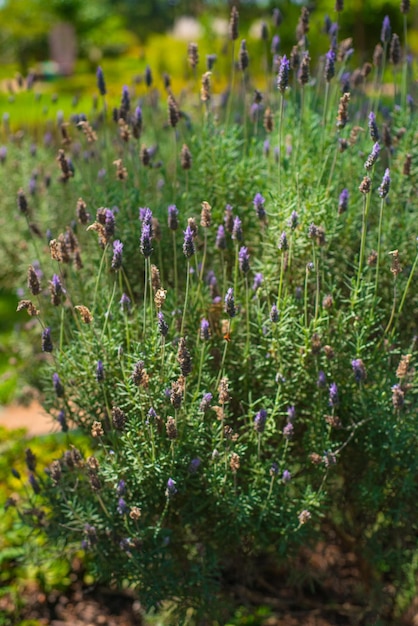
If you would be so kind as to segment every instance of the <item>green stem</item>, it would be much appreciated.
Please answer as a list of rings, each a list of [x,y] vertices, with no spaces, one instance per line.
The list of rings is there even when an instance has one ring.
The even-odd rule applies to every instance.
[[[180,336],[183,337],[183,333],[184,329],[185,319],[187,308],[188,298],[189,294],[190,274],[190,262],[191,261],[187,260],[187,267],[186,288],[185,297],[183,309],[182,320],[181,325]]]

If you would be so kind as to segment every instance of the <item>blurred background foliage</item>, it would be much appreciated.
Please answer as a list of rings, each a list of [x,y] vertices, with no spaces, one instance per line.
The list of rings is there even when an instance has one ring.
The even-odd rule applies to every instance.
[[[273,8],[279,8],[284,18],[279,30],[283,50],[288,51],[295,42],[294,28],[286,29],[286,22],[294,24],[302,4],[307,4],[311,12],[312,36],[310,42],[311,51],[316,52],[317,44],[321,43],[317,26],[323,23],[326,15],[335,20],[334,0],[313,0],[307,3],[296,0],[252,0],[229,2],[222,0],[90,0],[86,2],[82,0],[3,0],[0,4],[0,56],[3,63],[16,63],[20,72],[26,73],[31,64],[49,59],[49,36],[54,25],[62,23],[72,23],[75,32],[78,58],[98,62],[104,57],[109,57],[125,53],[130,49],[144,46],[153,35],[165,33],[172,29],[179,16],[189,16],[199,19],[204,17],[205,33],[209,32],[211,19],[218,18],[228,19],[231,4],[237,4],[240,12],[240,28],[242,36],[246,36],[250,26],[256,19],[270,22]],[[382,18],[389,14],[393,32],[403,33],[402,15],[399,10],[399,0],[353,0],[346,2],[341,37],[353,36],[359,63],[370,59],[374,45],[379,40]],[[415,7],[408,16],[410,32],[418,28],[418,13]],[[418,49],[418,36],[416,32],[412,32],[408,42],[412,49]]]

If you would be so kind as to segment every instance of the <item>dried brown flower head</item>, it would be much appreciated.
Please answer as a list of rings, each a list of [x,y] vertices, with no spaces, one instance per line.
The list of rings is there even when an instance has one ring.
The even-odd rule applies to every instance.
[[[202,209],[201,210],[201,216],[200,225],[205,228],[209,228],[211,224],[211,207],[208,202],[204,201],[203,201],[201,205]]]
[[[90,311],[86,306],[82,305],[78,305],[74,307],[79,313],[83,322],[83,323],[88,324],[92,323],[93,317]]]
[[[29,316],[35,316],[39,315],[39,311],[33,303],[29,300],[20,300],[18,304],[16,311],[19,312],[22,310],[27,310]]]
[[[231,454],[230,463],[231,472],[236,473],[240,467],[240,457],[237,453],[233,453]]]
[[[408,373],[409,368],[412,356],[411,354],[408,354],[401,357],[401,360],[396,371],[396,376],[399,378],[404,378]]]

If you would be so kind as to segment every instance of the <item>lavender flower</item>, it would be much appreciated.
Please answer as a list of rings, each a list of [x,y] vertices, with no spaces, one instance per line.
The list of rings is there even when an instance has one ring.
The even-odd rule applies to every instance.
[[[368,157],[364,165],[365,169],[368,170],[372,169],[372,168],[375,164],[378,158],[380,151],[380,146],[378,142],[376,142],[373,147],[372,151]]]
[[[96,367],[96,379],[99,383],[103,381],[105,377],[104,372],[103,362],[100,360],[98,360]]]
[[[54,373],[52,377],[53,385],[55,392],[57,397],[63,397],[64,395],[64,388],[61,381],[59,376],[58,373]]]
[[[371,139],[375,142],[378,142],[380,138],[378,128],[376,122],[376,117],[374,113],[375,112],[370,112],[368,125]]]
[[[279,319],[279,312],[277,307],[276,304],[273,304],[270,311],[270,319],[272,323],[277,323]]]
[[[176,482],[171,478],[169,478],[167,482],[167,486],[166,490],[165,495],[169,498],[173,496],[177,493]]]
[[[254,277],[254,281],[252,287],[252,288],[255,292],[258,288],[260,288],[263,282],[264,278],[262,273],[258,272],[259,273],[256,273]]]
[[[168,225],[170,229],[170,230],[174,231],[178,229],[178,213],[179,213],[177,208],[176,205],[169,205],[168,208]]]
[[[123,244],[119,240],[115,240],[113,243],[113,256],[111,264],[112,270],[116,271],[120,269],[122,265],[122,258]]]
[[[145,258],[149,258],[153,250],[151,242],[151,226],[144,221],[142,225],[142,228],[140,242],[140,248],[141,252]]]
[[[265,425],[267,417],[267,410],[265,409],[261,409],[256,415],[254,419],[254,429],[259,433],[263,433],[265,428]]]
[[[201,459],[199,458],[195,458],[191,460],[191,461],[188,468],[188,471],[192,474],[196,473],[201,464]]]
[[[340,214],[344,213],[347,210],[348,204],[349,193],[347,189],[343,189],[339,197],[338,212]]]
[[[292,423],[290,422],[289,421],[283,429],[283,435],[286,439],[290,439],[293,436],[294,432],[294,428]]]
[[[291,474],[288,470],[284,470],[283,474],[282,475],[282,480],[285,484],[289,482],[290,482],[291,478]]]
[[[383,20],[381,32],[381,41],[384,45],[390,42],[392,30],[391,32],[391,26],[389,17],[386,15]]]
[[[260,220],[264,220],[266,216],[266,214],[264,206],[265,202],[265,198],[259,193],[257,193],[254,198],[253,202],[256,212],[257,215]]]
[[[117,510],[117,511],[120,515],[124,515],[126,512],[128,508],[126,503],[124,499],[121,496],[118,501]]]
[[[68,425],[66,419],[65,412],[66,411],[62,410],[58,413],[57,420],[61,427],[62,432],[68,432]]]
[[[395,410],[400,410],[404,405],[404,392],[400,384],[396,384],[391,387],[392,393],[392,403]]]
[[[209,392],[204,394],[199,406],[199,410],[202,412],[205,412],[209,410],[213,397],[212,393]]]
[[[271,51],[272,55],[278,54],[279,53],[280,45],[280,38],[278,34],[275,34],[272,39],[271,46]]]
[[[128,297],[126,293],[123,293],[122,295],[119,303],[122,311],[125,312],[129,313],[131,309],[131,301],[129,297]]]
[[[102,96],[106,95],[106,88],[103,71],[101,67],[99,65],[96,72],[97,83],[97,87],[98,85],[99,92]]]
[[[269,472],[272,477],[276,476],[278,473],[279,467],[277,463],[275,462],[273,462],[270,468],[270,470]]]
[[[55,294],[59,296],[63,294],[64,290],[63,290],[60,278],[56,273],[52,277],[51,284],[53,288]]]
[[[210,54],[206,55],[206,66],[208,71],[211,71],[217,59],[217,55],[215,54]]]
[[[317,383],[318,388],[324,388],[326,385],[326,376],[324,371],[320,370],[318,373]]]
[[[106,209],[105,212],[104,226],[105,228],[106,238],[108,239],[114,235],[115,229],[115,219],[113,211],[110,209]]]
[[[39,494],[41,491],[40,485],[39,484],[34,474],[32,473],[30,473],[29,478],[29,482],[35,494]]]
[[[292,211],[291,215],[287,222],[289,227],[291,230],[295,230],[298,225],[299,221],[298,222],[299,218],[298,214],[295,210],[293,211]]]
[[[234,301],[233,288],[229,288],[227,291],[225,298],[224,305],[225,303],[225,310],[226,312],[231,318],[235,316],[237,312]]]
[[[163,337],[166,337],[169,329],[164,317],[163,313],[160,310],[158,313],[158,329],[160,333]]]
[[[200,337],[202,340],[206,340],[206,341],[210,339],[210,326],[209,321],[205,318],[204,317],[201,321],[200,328]]]
[[[53,346],[51,336],[51,329],[48,327],[43,330],[42,335],[42,351],[45,352],[52,352],[53,350]]]
[[[249,272],[250,266],[249,262],[250,256],[248,250],[248,249],[244,246],[240,248],[238,256],[240,270],[245,274]]]
[[[362,359],[354,359],[351,363],[353,370],[354,376],[357,383],[359,383],[364,380],[366,379],[367,373],[366,375],[366,370],[363,362]]]
[[[281,93],[283,94],[288,86],[289,79],[290,63],[285,54],[281,60],[277,80],[277,86]]]
[[[236,216],[233,221],[232,238],[233,239],[237,241],[242,241],[243,237],[242,227],[242,223],[239,217],[237,216]]]
[[[266,139],[263,144],[263,153],[266,158],[268,158],[270,154],[270,141],[267,139]]]
[[[126,488],[126,483],[122,478],[118,483],[116,487],[116,492],[118,496],[122,496],[125,492]]]
[[[189,224],[184,232],[183,252],[187,259],[191,258],[194,255],[195,251],[193,231]]]
[[[337,407],[339,403],[339,399],[338,388],[335,382],[332,382],[329,388],[329,405],[332,407]]]
[[[147,65],[145,69],[145,83],[148,88],[152,85],[153,80],[152,75],[151,68]]]
[[[278,246],[279,250],[285,251],[288,250],[288,242],[286,232],[283,231],[279,239]]]
[[[215,247],[220,250],[222,250],[226,249],[226,244],[225,229],[223,225],[218,226],[217,234],[215,243]]]
[[[290,405],[287,409],[287,416],[288,422],[293,422],[296,417],[296,412],[295,405]]]
[[[325,64],[324,73],[326,81],[329,83],[335,74],[335,60],[336,58],[335,53],[333,49],[331,49],[326,53]]]
[[[379,187],[378,191],[379,195],[381,198],[385,198],[388,194],[390,189],[390,181],[391,183],[390,174],[390,170],[386,169],[383,177],[381,185]]]

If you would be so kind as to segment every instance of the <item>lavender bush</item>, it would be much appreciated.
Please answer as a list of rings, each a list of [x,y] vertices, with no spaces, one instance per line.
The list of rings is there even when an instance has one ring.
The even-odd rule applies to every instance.
[[[68,451],[44,469],[29,466],[32,496],[16,506],[56,542],[64,541],[68,551],[83,548],[98,579],[135,588],[146,608],[175,599],[180,614],[192,606],[197,614],[226,619],[221,607],[226,581],[252,585],[262,555],[280,563],[330,528],[352,550],[376,582],[369,610],[393,617],[414,591],[413,572],[416,561],[417,379],[416,213],[415,116],[407,82],[397,85],[393,97],[383,100],[382,83],[387,77],[376,63],[374,79],[366,68],[355,69],[352,55],[330,28],[330,42],[314,79],[309,76],[308,13],[303,9],[295,52],[279,59],[274,55],[265,93],[252,100],[258,74],[251,64],[251,40],[237,50],[238,11],[232,11],[230,43],[234,56],[228,103],[216,99],[207,73],[202,81],[201,110],[196,112],[196,92],[180,103],[166,78],[166,95],[137,91],[124,87],[120,101],[107,100],[103,70],[98,71],[99,89],[106,106],[88,119],[75,114],[68,124],[60,119],[51,144],[43,149],[28,181],[28,141],[14,137],[0,173],[15,188],[8,196],[8,226],[13,219],[14,233],[6,251],[22,275],[30,266],[18,308],[28,312],[37,353],[42,353],[44,403],[57,425],[68,433]],[[72,446],[73,428],[86,433],[86,448]],[[391,602],[381,600],[388,579],[396,590]],[[233,68],[239,56],[243,86],[239,87]],[[192,44],[194,69],[198,68],[197,44]]]

